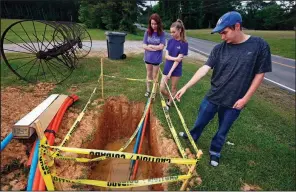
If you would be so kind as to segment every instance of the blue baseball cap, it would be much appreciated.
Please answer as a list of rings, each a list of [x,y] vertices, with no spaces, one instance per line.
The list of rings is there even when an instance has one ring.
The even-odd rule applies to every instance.
[[[223,16],[222,15],[219,19],[217,23],[215,28],[212,30],[211,34],[218,32],[220,33],[222,31],[227,27],[229,27],[235,25],[237,23],[243,24],[242,23],[242,19],[241,14],[235,11],[225,13]]]

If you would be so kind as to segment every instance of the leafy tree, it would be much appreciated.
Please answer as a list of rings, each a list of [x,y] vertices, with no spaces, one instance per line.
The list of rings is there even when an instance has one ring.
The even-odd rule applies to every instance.
[[[277,23],[279,23],[284,20],[284,11],[280,6],[275,3],[267,6],[258,11],[256,15],[255,16],[256,20],[261,20],[263,29],[280,29],[280,25]]]
[[[91,28],[100,28],[110,30],[114,30],[127,31],[135,34],[135,27],[133,24],[136,22],[139,11],[138,6],[143,5],[143,1],[139,0],[96,0],[98,1],[90,0],[83,0],[80,5],[79,13],[80,13],[79,20]]]

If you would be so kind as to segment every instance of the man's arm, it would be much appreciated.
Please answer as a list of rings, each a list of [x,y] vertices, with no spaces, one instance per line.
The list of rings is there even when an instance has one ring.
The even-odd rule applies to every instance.
[[[191,87],[199,81],[202,77],[206,75],[211,68],[211,67],[207,65],[203,65],[202,67],[198,69],[192,78],[188,82],[185,86],[178,91],[175,97],[179,102],[181,97],[184,93],[185,93],[187,89]]]
[[[234,104],[233,108],[235,108],[241,110],[248,102],[251,98],[262,82],[264,78],[265,73],[259,73],[261,74],[256,74],[247,92],[244,96],[244,97],[240,99]]]

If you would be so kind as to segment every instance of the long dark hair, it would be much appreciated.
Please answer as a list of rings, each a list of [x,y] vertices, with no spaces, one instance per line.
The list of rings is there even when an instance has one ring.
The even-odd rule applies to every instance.
[[[148,22],[148,27],[147,31],[149,36],[152,36],[153,32],[153,30],[151,26],[151,20],[154,20],[157,24],[157,32],[158,36],[162,35],[163,31],[163,28],[161,20],[159,15],[155,13],[151,15]]]
[[[172,22],[171,28],[175,27],[177,29],[182,31],[180,33],[181,41],[186,42],[187,42],[186,37],[184,24],[183,24],[182,20],[178,19],[177,20],[177,21],[173,23]]]

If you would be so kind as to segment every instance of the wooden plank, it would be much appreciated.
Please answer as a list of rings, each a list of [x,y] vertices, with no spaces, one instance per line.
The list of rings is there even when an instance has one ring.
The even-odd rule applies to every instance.
[[[52,102],[52,103],[38,118],[39,121],[44,132],[60,108],[68,96],[66,95],[59,95],[59,97]],[[37,124],[33,123],[28,127],[36,129],[36,125]]]
[[[32,125],[37,118],[44,112],[45,112],[48,107],[59,97],[59,94],[52,94],[45,100],[35,108],[29,113],[26,115],[14,125],[12,129],[13,131],[14,138],[29,138],[35,131],[35,130]]]
[[[16,123],[14,126],[28,126],[32,124],[40,115],[59,95],[57,94],[53,94],[50,96],[35,108],[29,113]]]

